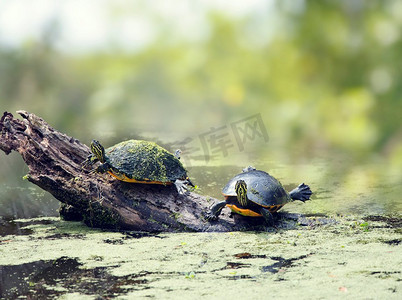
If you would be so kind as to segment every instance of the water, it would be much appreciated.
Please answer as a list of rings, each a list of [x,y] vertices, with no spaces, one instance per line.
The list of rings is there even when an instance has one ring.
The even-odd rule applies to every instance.
[[[381,163],[372,163],[352,166],[333,161],[321,160],[316,160],[303,163],[282,164],[272,161],[259,161],[253,160],[255,167],[266,171],[281,181],[288,192],[302,182],[309,184],[313,193],[312,200],[303,204],[297,201],[286,205],[282,210],[296,213],[311,214],[388,214],[402,211],[402,170],[385,168]],[[49,194],[21,177],[27,173],[27,169],[19,158],[15,157],[1,157],[0,192],[0,216],[6,218],[29,218],[41,216],[58,216],[59,202]],[[246,165],[195,165],[188,167],[190,179],[199,187],[197,192],[204,195],[208,195],[222,200],[221,189],[231,177],[241,172]]]
[[[18,155],[0,159],[0,298],[11,299],[19,297],[47,299],[62,297],[81,299],[85,297],[96,298],[132,297],[139,298],[159,297],[177,299],[185,295],[189,298],[258,298],[269,293],[285,300],[293,291],[298,298],[299,293],[309,298],[317,297],[316,285],[322,286],[320,297],[338,298],[346,290],[362,292],[354,298],[367,298],[373,293],[365,287],[377,286],[376,294],[391,300],[396,292],[402,263],[396,254],[401,242],[401,219],[381,216],[401,211],[401,171],[387,168],[380,164],[346,165],[340,162],[320,160],[279,164],[278,160],[272,161],[252,159],[254,166],[268,172],[281,181],[288,192],[302,182],[309,185],[314,193],[311,201],[304,203],[297,201],[286,205],[282,210],[307,215],[359,215],[352,220],[341,221],[340,228],[336,221],[329,226],[310,225],[308,218],[300,229],[265,232],[203,233],[182,233],[154,235],[111,232],[91,229],[80,223],[60,221],[57,217],[59,202],[50,195],[22,178],[28,171]],[[188,169],[192,181],[199,186],[198,193],[222,199],[221,189],[231,177],[248,165],[215,163],[210,165],[192,164]],[[40,216],[53,216],[57,218],[36,218]],[[387,285],[380,277],[387,276]],[[365,256],[355,256],[362,250]],[[321,261],[326,261],[327,265],[323,269]],[[16,218],[35,218],[28,220],[20,220]]]

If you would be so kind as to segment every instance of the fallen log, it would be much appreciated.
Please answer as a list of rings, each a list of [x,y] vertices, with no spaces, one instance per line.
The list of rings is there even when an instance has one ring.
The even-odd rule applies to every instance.
[[[19,152],[29,168],[27,179],[31,182],[50,193],[62,203],[60,213],[67,219],[82,219],[88,226],[120,230],[134,230],[151,232],[192,231],[224,231],[243,230],[252,228],[255,222],[238,222],[239,218],[230,218],[228,212],[223,212],[218,220],[211,223],[204,219],[203,213],[207,211],[213,202],[218,200],[191,192],[187,194],[179,194],[174,185],[170,186],[128,183],[117,180],[106,174],[100,175],[82,167],[83,162],[90,152],[89,147],[74,138],[57,131],[42,119],[34,114],[23,111],[17,111],[23,119],[16,119],[10,112],[5,112],[0,120],[0,149],[7,154],[13,151]]]

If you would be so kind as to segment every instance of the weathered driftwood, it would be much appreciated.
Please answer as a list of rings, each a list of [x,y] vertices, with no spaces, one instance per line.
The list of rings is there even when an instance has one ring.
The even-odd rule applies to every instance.
[[[5,112],[0,121],[0,149],[8,154],[12,151],[18,151],[29,168],[28,180],[50,193],[62,203],[61,213],[67,218],[80,218],[89,226],[123,230],[156,231],[228,231],[246,229],[250,223],[236,222],[231,218],[227,212],[222,213],[219,220],[212,223],[206,221],[203,216],[213,202],[218,200],[192,193],[185,195],[178,194],[174,186],[151,185],[127,183],[119,181],[106,174],[101,175],[82,168],[82,163],[90,152],[89,148],[78,140],[61,133],[54,129],[41,118],[25,111],[17,111],[23,119],[15,119],[11,113]]]

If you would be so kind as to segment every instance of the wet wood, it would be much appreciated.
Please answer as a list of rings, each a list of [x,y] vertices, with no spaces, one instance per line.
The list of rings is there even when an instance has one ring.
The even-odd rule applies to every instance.
[[[83,168],[82,163],[90,152],[89,147],[78,140],[56,130],[41,118],[25,111],[17,111],[21,118],[15,118],[11,113],[5,112],[0,121],[0,149],[7,154],[13,151],[19,152],[29,168],[28,180],[50,193],[62,203],[61,213],[68,219],[82,219],[88,226],[108,228],[123,230],[135,230],[152,232],[157,231],[228,231],[246,229],[248,223],[234,221],[226,211],[222,213],[219,220],[212,223],[206,221],[203,217],[203,213],[208,210],[212,203],[219,200],[192,193],[185,195],[178,194],[174,186],[150,185],[127,183],[119,181],[106,174],[98,174]]]

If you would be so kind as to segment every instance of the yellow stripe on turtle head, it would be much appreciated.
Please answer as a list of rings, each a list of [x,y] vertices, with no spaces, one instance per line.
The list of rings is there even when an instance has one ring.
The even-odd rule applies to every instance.
[[[247,206],[248,201],[247,196],[247,185],[244,180],[238,180],[235,185],[235,189],[237,196],[238,201],[239,201],[242,206]]]
[[[105,150],[103,146],[96,140],[92,140],[91,145],[90,145],[92,153],[96,156],[101,163],[105,163]]]

